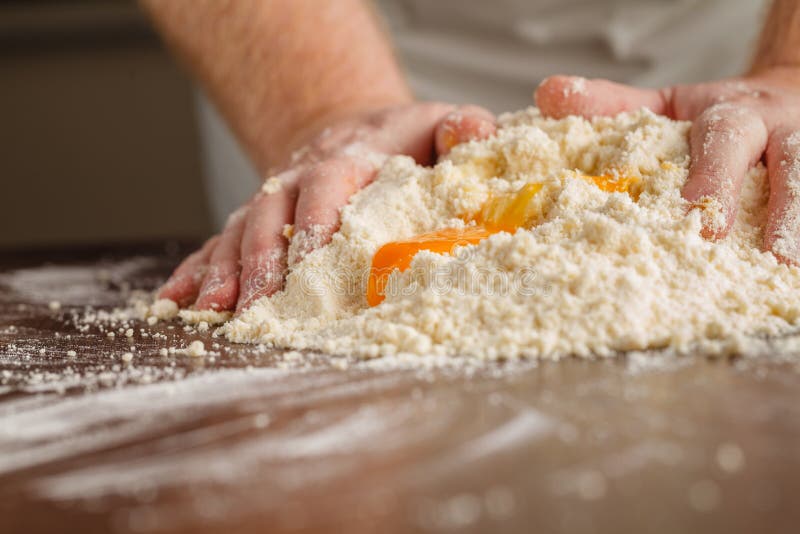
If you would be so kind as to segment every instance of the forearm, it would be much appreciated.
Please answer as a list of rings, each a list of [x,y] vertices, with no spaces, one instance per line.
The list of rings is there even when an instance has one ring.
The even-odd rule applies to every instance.
[[[751,70],[752,73],[758,73],[770,69],[776,69],[783,70],[800,69],[800,3],[796,0],[773,0],[762,31]]]
[[[333,2],[314,0],[140,0],[168,41],[204,86],[230,124],[261,172],[283,163],[299,142],[299,133],[309,125],[327,121],[339,116],[412,100],[387,40],[365,0],[337,0]]]

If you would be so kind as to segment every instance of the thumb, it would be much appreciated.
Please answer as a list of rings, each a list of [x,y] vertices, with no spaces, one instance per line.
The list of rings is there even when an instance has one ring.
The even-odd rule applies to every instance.
[[[600,79],[592,80],[579,77],[558,75],[545,79],[536,90],[534,96],[536,104],[544,115],[553,118],[562,118],[568,115],[576,115],[588,118],[595,116],[612,116],[622,112],[635,110],[644,107],[658,114],[669,115],[669,104],[672,92],[668,89],[659,90],[638,88]]]

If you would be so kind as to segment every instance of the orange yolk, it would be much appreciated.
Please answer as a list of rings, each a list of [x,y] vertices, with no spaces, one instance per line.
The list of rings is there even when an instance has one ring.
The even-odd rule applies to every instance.
[[[537,215],[537,208],[531,201],[543,187],[541,183],[529,183],[513,193],[495,196],[491,197],[484,205],[475,218],[476,223],[496,232],[503,231],[512,232],[525,225]]]
[[[600,189],[606,192],[621,192],[630,193],[631,186],[639,182],[639,178],[635,176],[619,176],[609,175],[591,176],[585,175],[581,177],[586,180],[590,181]]]
[[[420,251],[425,250],[437,253],[451,253],[455,247],[471,244],[475,244],[488,237],[493,233],[483,227],[473,226],[459,229],[450,228],[419,235],[408,240],[391,242],[384,245],[374,255],[367,288],[367,299],[370,306],[375,306],[385,299],[385,290],[390,274],[396,269],[403,271],[409,267],[414,256]]]
[[[424,250],[436,253],[452,253],[454,247],[475,244],[495,233],[503,231],[513,232],[519,228],[528,225],[538,214],[538,207],[531,201],[542,188],[542,184],[530,182],[514,193],[494,196],[488,200],[474,218],[477,225],[463,228],[449,228],[419,235],[407,240],[390,242],[382,246],[373,257],[366,295],[369,305],[374,306],[381,303],[385,297],[385,290],[390,274],[396,269],[402,272],[408,268],[414,256],[420,251]],[[581,177],[592,182],[600,189],[607,192],[629,192],[630,186],[639,180],[635,177],[602,175]]]

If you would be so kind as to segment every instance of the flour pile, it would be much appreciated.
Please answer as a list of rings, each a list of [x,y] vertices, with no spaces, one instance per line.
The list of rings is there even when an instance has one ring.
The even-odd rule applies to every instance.
[[[284,291],[263,299],[220,329],[230,340],[364,357],[404,354],[464,355],[484,359],[608,355],[621,351],[667,348],[679,353],[695,350],[741,350],[752,336],[777,335],[793,331],[800,319],[800,269],[778,263],[772,254],[761,251],[768,187],[764,167],[754,168],[745,180],[741,204],[731,236],[717,243],[700,237],[701,219],[713,210],[690,207],[680,196],[689,165],[687,136],[691,123],[672,121],[644,110],[611,118],[550,120],[533,108],[501,117],[498,133],[489,140],[463,144],[432,168],[423,168],[406,157],[389,158],[374,183],[357,194],[342,212],[342,225],[330,244],[308,255],[290,270]],[[537,220],[513,233],[499,232],[477,244],[457,248],[452,255],[420,251],[405,272],[393,271],[383,303],[370,308],[365,297],[372,256],[385,243],[445,228],[463,228],[491,197],[518,190],[527,183],[542,184],[535,200]],[[634,177],[636,190],[609,193],[583,177],[604,175]]]

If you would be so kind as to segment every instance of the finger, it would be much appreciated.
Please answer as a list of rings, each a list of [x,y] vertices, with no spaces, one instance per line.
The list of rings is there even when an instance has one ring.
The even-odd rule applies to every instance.
[[[241,292],[236,305],[237,311],[243,310],[259,298],[271,295],[281,289],[287,265],[287,239],[283,234],[284,226],[292,221],[296,196],[295,188],[284,188],[274,194],[260,195],[252,202],[241,242],[241,273],[240,280]]]
[[[354,193],[369,183],[375,176],[375,169],[356,160],[342,157],[328,160],[317,166],[302,179],[294,220],[294,232],[289,250],[288,265],[293,265],[304,258],[308,253],[328,243],[339,226],[340,210]]]
[[[782,262],[800,265],[800,129],[783,128],[773,133],[768,146],[767,159],[770,181],[770,194],[768,208],[768,219],[765,232],[765,248],[772,251]]]
[[[204,278],[195,306],[199,310],[215,310],[220,311],[233,309],[239,292],[238,277],[240,270],[239,258],[240,246],[245,219],[248,212],[248,206],[239,209],[230,216],[221,236],[209,260],[208,270]]]
[[[220,237],[214,236],[205,242],[201,248],[190,255],[178,266],[170,277],[158,291],[156,296],[160,299],[168,299],[174,301],[181,307],[189,306],[194,302],[198,294],[203,279],[207,270],[208,261]]]
[[[692,126],[690,144],[692,159],[687,180],[682,192],[684,198],[703,211],[703,237],[719,240],[727,235],[735,219],[743,177],[754,164],[760,159],[766,148],[767,130],[761,117],[751,109],[729,103],[724,103],[710,107],[699,116]]]
[[[435,144],[437,155],[443,156],[449,153],[456,145],[470,141],[486,139],[496,132],[496,121],[494,115],[486,109],[475,106],[462,106],[445,116],[436,127],[435,136]]]
[[[537,89],[534,96],[536,104],[545,116],[556,118],[563,118],[569,115],[576,115],[588,118],[595,116],[612,116],[622,112],[635,110],[645,107],[658,114],[671,116],[669,103],[671,99],[671,89],[658,90],[637,88],[600,79],[594,80],[569,76],[553,76],[544,80]]]

